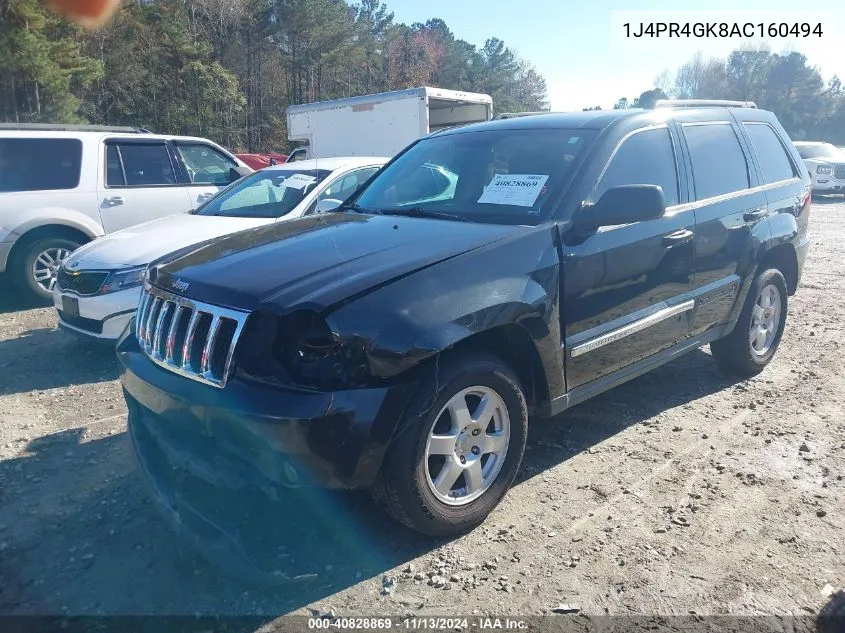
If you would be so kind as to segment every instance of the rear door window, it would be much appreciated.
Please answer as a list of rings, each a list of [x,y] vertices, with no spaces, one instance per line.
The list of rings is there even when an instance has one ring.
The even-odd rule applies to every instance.
[[[733,127],[728,123],[683,125],[683,133],[687,142],[693,174],[696,199],[700,200],[745,190],[749,188],[748,166],[743,151]]]
[[[82,160],[82,143],[79,139],[59,138],[0,138],[0,192],[14,192],[60,190],[74,189],[79,186]]]
[[[177,180],[170,156],[164,143],[144,143],[116,142],[108,144],[107,155],[106,183],[108,187],[131,186],[164,186],[177,184]]]
[[[758,123],[746,122],[744,127],[750,139],[756,157],[761,169],[764,183],[768,184],[791,179],[796,177],[795,169],[776,133],[771,126],[765,123]]]
[[[618,186],[643,184],[656,185],[662,187],[666,206],[670,207],[679,204],[679,192],[677,166],[671,137],[667,128],[648,129],[635,133],[624,141],[616,151],[601,178],[595,194],[596,200],[608,189]]]

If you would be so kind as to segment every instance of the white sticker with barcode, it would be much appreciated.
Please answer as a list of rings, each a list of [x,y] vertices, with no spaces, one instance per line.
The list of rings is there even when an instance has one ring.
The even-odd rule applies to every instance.
[[[479,199],[477,203],[486,204],[511,205],[515,206],[532,207],[543,190],[549,175],[510,174],[506,175],[496,174]]]
[[[302,189],[316,182],[316,177],[304,174],[293,174],[285,179],[284,183],[285,187],[296,189]]]

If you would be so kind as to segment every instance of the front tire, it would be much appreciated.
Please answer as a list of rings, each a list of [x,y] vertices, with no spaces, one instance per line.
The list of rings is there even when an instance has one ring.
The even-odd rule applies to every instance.
[[[47,236],[33,239],[30,243],[22,244],[22,249],[18,256],[13,263],[12,278],[23,293],[30,299],[46,304],[52,300],[52,293],[59,267],[64,259],[82,245],[78,242],[65,237],[53,236]]]
[[[753,282],[741,314],[733,331],[730,335],[711,344],[711,351],[718,365],[730,373],[741,376],[749,377],[759,374],[772,359],[780,343],[786,325],[788,292],[783,274],[778,269],[767,269],[758,275]]]
[[[498,358],[489,355],[473,354],[456,357],[442,364],[436,376],[424,382],[405,414],[372,490],[374,498],[393,517],[416,531],[433,536],[460,534],[480,524],[502,499],[516,476],[525,447],[528,422],[527,405],[518,379],[512,370]]]

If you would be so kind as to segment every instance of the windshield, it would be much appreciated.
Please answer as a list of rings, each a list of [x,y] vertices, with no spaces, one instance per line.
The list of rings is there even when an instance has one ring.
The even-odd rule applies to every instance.
[[[826,159],[824,158],[845,160],[845,153],[836,147],[827,143],[814,145],[803,145],[797,146],[798,154],[804,159]]]
[[[572,177],[577,157],[589,146],[596,133],[588,130],[522,129],[481,131],[430,137],[420,141],[382,171],[354,201],[361,210],[393,214],[428,215],[480,222],[510,224],[537,224],[547,215],[554,201]]]
[[[293,211],[312,190],[332,172],[325,170],[291,170],[269,169],[254,173],[238,181],[223,191],[197,210],[196,215],[238,217],[279,218]]]

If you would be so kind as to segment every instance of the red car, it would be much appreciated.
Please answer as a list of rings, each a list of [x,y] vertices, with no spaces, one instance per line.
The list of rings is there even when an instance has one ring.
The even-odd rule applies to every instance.
[[[250,167],[257,170],[267,167],[273,164],[281,164],[286,162],[288,157],[287,155],[276,153],[265,153],[261,154],[257,153],[236,154],[236,156]]]

